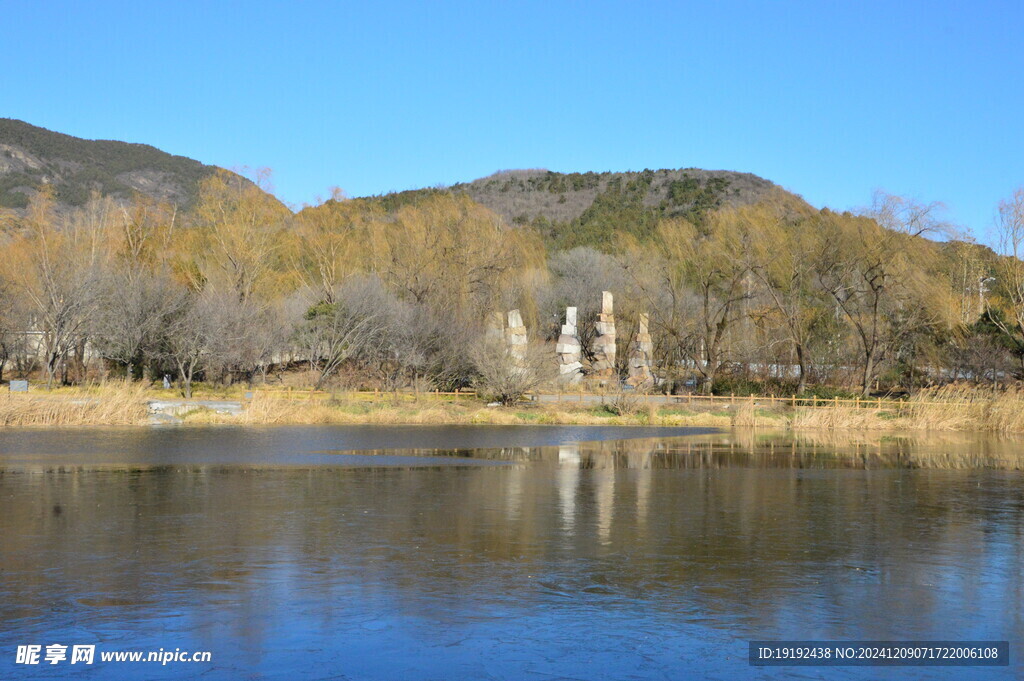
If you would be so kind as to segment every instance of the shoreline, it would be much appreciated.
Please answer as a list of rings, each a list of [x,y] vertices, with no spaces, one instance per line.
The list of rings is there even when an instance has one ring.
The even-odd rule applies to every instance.
[[[206,425],[532,425],[751,428],[798,431],[811,430],[900,432],[917,433],[924,431],[1024,434],[1024,399],[1016,394],[937,401],[935,394],[922,401],[911,400],[898,407],[850,407],[837,404],[789,407],[765,398],[753,398],[732,404],[651,403],[608,396],[608,403],[578,402],[525,401],[515,406],[493,406],[473,395],[351,393],[323,394],[262,391],[246,395],[237,391],[201,391],[191,400],[182,399],[169,391],[129,384],[104,385],[17,394],[0,394],[0,427]]]

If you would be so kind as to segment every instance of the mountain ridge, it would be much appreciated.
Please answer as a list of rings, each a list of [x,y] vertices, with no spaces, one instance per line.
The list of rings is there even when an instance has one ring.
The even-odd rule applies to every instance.
[[[688,167],[676,169],[563,173],[537,168],[498,171],[487,176],[449,186],[406,190],[358,198],[390,211],[436,193],[464,194],[512,224],[534,227],[554,249],[583,245],[611,247],[617,233],[627,232],[643,238],[664,218],[682,217],[699,226],[712,211],[725,206],[749,205],[778,192],[802,204],[804,199],[753,173]],[[187,209],[195,204],[202,180],[223,169],[144,144],[107,140],[89,140],[39,127],[16,119],[0,118],[0,208],[24,210],[33,194],[43,185],[52,185],[58,206],[67,210],[84,205],[95,191],[127,202],[136,192]]]
[[[648,184],[641,203],[652,208],[668,198],[678,205],[686,204],[683,194],[690,193],[692,199],[698,191],[708,189],[726,202],[746,203],[759,199],[771,191],[781,189],[772,182],[751,173],[726,170],[708,170],[690,167],[689,168],[634,171],[593,171],[564,173],[542,169],[523,169],[503,170],[475,180],[450,186],[448,190],[464,192],[502,215],[511,222],[526,222],[543,216],[556,221],[570,221],[579,218],[600,194],[619,188],[628,191],[630,184]],[[515,200],[503,202],[492,197],[496,194],[516,194],[517,190],[543,193],[545,200],[533,204],[516,204]],[[562,196],[577,195],[583,201],[561,200]]]
[[[723,207],[755,204],[773,194],[779,194],[800,205],[808,205],[800,196],[754,174],[736,171],[681,168],[656,170],[558,173],[544,169],[503,170],[478,179],[441,188],[436,187],[385,193],[360,199],[378,203],[387,211],[440,192],[464,194],[504,218],[509,224],[533,226],[555,249],[585,245],[611,247],[618,232],[626,231],[640,237],[648,236],[663,218],[681,217],[701,226],[711,212]]]
[[[168,201],[187,208],[195,203],[200,182],[221,169],[184,156],[171,154],[150,145],[112,140],[89,140],[46,129],[17,119],[0,118],[0,208],[23,209],[33,194],[43,185],[52,185],[57,204],[66,207],[82,206],[94,191],[126,201],[137,192],[161,201]]]

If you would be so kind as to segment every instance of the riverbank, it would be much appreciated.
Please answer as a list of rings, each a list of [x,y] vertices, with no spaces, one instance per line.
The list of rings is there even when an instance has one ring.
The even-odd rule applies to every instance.
[[[481,425],[578,425],[740,427],[804,430],[942,431],[1024,433],[1024,394],[1018,391],[988,392],[951,386],[921,393],[905,402],[878,403],[864,402],[855,406],[837,401],[795,407],[771,398],[746,398],[733,402],[689,400],[681,403],[647,402],[640,396],[604,396],[602,404],[598,399],[566,401],[542,400],[507,407],[488,405],[474,395],[358,393],[323,394],[310,392],[218,390],[198,393],[193,400],[182,400],[171,391],[121,383],[22,393],[0,393],[0,426],[81,426],[142,425],[156,423],[269,425],[330,424]]]
[[[785,416],[780,409],[727,405],[703,406],[647,405],[635,400],[609,400],[606,405],[595,402],[540,403],[524,402],[514,407],[490,406],[473,395],[387,394],[348,393],[331,395],[308,392],[257,391],[249,395],[222,390],[197,393],[192,400],[183,400],[170,391],[120,384],[36,391],[26,394],[0,393],[0,426],[83,426],[142,425],[154,423],[272,425],[376,424],[433,425],[621,425],[695,426],[727,428],[736,425],[785,426]]]

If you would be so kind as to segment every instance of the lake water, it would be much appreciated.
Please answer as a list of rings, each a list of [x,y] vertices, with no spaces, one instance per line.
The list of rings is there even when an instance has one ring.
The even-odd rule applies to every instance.
[[[569,427],[361,427],[332,427],[9,430],[0,434],[0,679],[629,679],[737,678],[918,679],[1019,679],[1024,632],[1024,444],[1011,440],[799,437],[673,429]],[[747,665],[748,639],[883,640],[1009,640],[1009,668],[760,668]],[[95,664],[18,665],[15,649],[28,644],[96,645]],[[211,662],[100,662],[102,651],[156,651],[211,651]]]

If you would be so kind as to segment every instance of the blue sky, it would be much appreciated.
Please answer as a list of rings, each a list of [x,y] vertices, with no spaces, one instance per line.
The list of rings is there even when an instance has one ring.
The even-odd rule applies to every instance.
[[[536,167],[567,171],[692,167],[749,171],[772,180],[820,206],[844,209],[865,205],[875,188],[947,204],[949,217],[985,236],[998,201],[1024,182],[1024,136],[1021,132],[1024,2],[558,2],[173,2],[60,2],[3,0],[4,38],[0,45],[0,114],[77,136],[142,142],[223,167],[270,167],[278,196],[296,206],[327,196],[332,185],[354,196],[468,180],[507,168]]]

